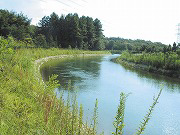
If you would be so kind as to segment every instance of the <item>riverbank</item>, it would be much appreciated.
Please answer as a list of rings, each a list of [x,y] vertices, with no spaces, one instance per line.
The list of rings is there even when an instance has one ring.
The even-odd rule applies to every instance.
[[[112,59],[112,61],[120,64],[131,69],[135,69],[142,70],[148,72],[154,73],[167,76],[175,78],[179,78],[180,80],[180,71],[172,70],[168,70],[160,68],[152,67],[151,65],[141,64],[133,62],[131,62],[121,58],[122,57],[117,57],[119,58]]]
[[[38,71],[39,69],[44,62],[47,62],[52,59],[58,59],[70,57],[81,57],[96,56],[103,56],[108,54],[83,54],[85,53],[81,54],[69,55],[64,55],[50,56],[43,58],[41,58],[37,60],[35,60],[35,67],[38,67]]]
[[[62,54],[64,55],[50,56],[43,58],[41,58],[37,60],[36,59],[34,63],[35,65],[35,71],[36,71],[35,73],[36,77],[38,80],[38,81],[42,80],[41,74],[40,73],[40,69],[41,67],[44,63],[50,61],[48,60],[59,59],[68,58],[72,57],[70,58],[77,57],[90,57],[94,56],[92,57],[99,56],[103,56],[111,54],[107,52],[104,54],[99,54],[101,53],[97,54],[98,53],[92,54],[85,54],[83,51],[83,54],[77,54],[71,55],[73,54],[67,55]]]
[[[54,88],[58,88],[58,82],[55,80],[56,76],[52,76],[50,80],[44,85],[41,80],[37,81],[37,78],[40,77],[39,68],[42,63],[53,58],[58,58],[63,55],[68,56],[72,55],[73,56],[91,54],[103,54],[109,52],[74,50],[62,50],[54,48],[48,49],[35,48],[29,49],[20,49],[14,50],[10,48],[4,48],[0,54],[0,90],[1,107],[0,111],[1,125],[0,129],[2,135],[9,134],[66,134],[68,131],[68,134],[82,134],[95,133],[89,127],[83,120],[83,106],[78,107],[76,98],[65,100],[63,98],[63,92],[61,98],[57,99],[54,94]],[[8,41],[10,45],[14,43]]]

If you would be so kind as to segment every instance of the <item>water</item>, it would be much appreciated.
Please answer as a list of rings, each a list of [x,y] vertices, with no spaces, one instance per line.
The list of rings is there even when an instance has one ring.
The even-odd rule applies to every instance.
[[[58,96],[60,91],[64,90],[70,79],[71,83],[74,87],[75,91],[77,91],[78,99],[79,104],[82,103],[84,107],[85,119],[89,120],[93,113],[94,104],[97,97],[98,100],[98,133],[104,131],[105,135],[110,135],[114,130],[113,123],[115,114],[116,116],[117,107],[119,103],[119,96],[121,92],[131,93],[128,98],[126,103],[125,114],[125,124],[124,133],[127,135],[131,135],[136,132],[136,130],[144,117],[153,101],[153,96],[157,95],[160,89],[163,87],[163,90],[158,103],[146,128],[144,134],[149,135],[180,135],[180,82],[178,79],[174,79],[163,76],[148,73],[142,71],[130,70],[118,64],[111,62],[110,59],[118,55],[110,55],[112,56],[94,57],[68,58],[60,60],[54,60],[45,64],[41,70],[42,75],[45,81],[47,81],[49,76],[53,74],[59,74],[58,80],[60,81],[61,87],[55,90]],[[67,90],[65,90],[65,96],[67,94]]]

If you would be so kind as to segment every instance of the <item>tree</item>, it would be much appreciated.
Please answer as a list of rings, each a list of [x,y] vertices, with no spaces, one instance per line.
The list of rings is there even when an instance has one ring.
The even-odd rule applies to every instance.
[[[45,16],[39,21],[38,26],[39,24],[38,33],[39,34],[40,34],[44,35],[47,41],[48,41],[48,40],[50,36],[50,28],[49,30],[50,26],[50,20],[49,22],[50,18],[49,16]]]
[[[26,16],[25,16],[21,13],[17,14],[16,12],[9,12],[8,10],[4,10],[0,9],[0,36],[8,37],[8,35],[10,35],[19,40],[24,40],[22,39],[30,37],[30,28],[29,30],[31,20]]]
[[[29,34],[31,38],[35,38],[35,37],[37,34],[38,27],[34,25],[30,25],[29,30],[30,33]]]
[[[88,46],[86,45],[88,45],[87,34],[87,20],[85,16],[81,16],[83,17],[80,17],[79,21],[80,35],[81,35],[80,38],[80,49],[81,47],[86,50],[87,48],[88,50]]]
[[[145,46],[147,45],[142,45],[140,49],[140,51],[145,51],[147,47]]]
[[[50,15],[49,20],[49,33],[50,31],[48,42],[51,48],[52,47],[57,47],[58,45],[57,36],[58,38],[59,24],[59,16],[54,12]]]
[[[177,48],[177,46],[175,42],[173,44],[172,51],[176,52]]]
[[[105,49],[105,45],[103,41],[104,40],[102,30],[103,32],[102,27],[102,25],[100,21],[99,19],[98,21],[97,17],[94,21],[95,34],[95,38],[94,47],[95,45],[94,49],[98,50],[102,50]]]
[[[38,36],[37,34],[37,38],[36,36],[34,43],[35,42],[36,47],[42,47],[46,48],[47,46],[46,37],[44,35],[40,34]]]
[[[69,45],[73,48],[84,49],[96,50],[96,49],[100,50],[105,48],[104,43],[104,37],[102,31],[102,26],[100,20],[97,19],[93,20],[93,18],[83,16],[79,18],[78,14],[77,13],[73,14],[69,14],[65,16],[61,15],[61,17],[54,13],[53,13],[49,16],[45,16],[41,19],[39,23],[38,34],[42,34],[45,35],[47,43],[51,47],[62,45],[60,46],[67,49]]]
[[[169,45],[167,49],[168,52],[172,51],[172,48],[170,44]]]
[[[105,42],[106,49],[107,49],[111,50],[112,48],[113,47],[109,44],[112,40],[114,42],[113,49],[116,50],[125,50],[127,49],[133,52],[137,52],[136,53],[144,51],[149,52],[159,52],[163,51],[164,46],[167,46],[163,44],[158,42],[154,42],[142,40],[137,40],[125,39],[117,37],[112,37],[110,38],[106,38],[106,44]]]
[[[163,51],[164,55],[167,51],[167,47],[165,46],[164,46]]]
[[[100,21],[99,19],[98,21],[97,17],[94,21],[95,37],[98,38],[102,38],[103,36],[102,30],[103,32],[102,28],[102,25]]]
[[[93,49],[98,50],[104,50],[105,48],[105,46],[103,40],[96,40],[95,43],[95,48]]]
[[[112,40],[110,40],[107,45],[106,48],[106,49],[111,50],[114,48],[115,42]]]
[[[81,42],[80,38],[81,34],[80,36],[79,20],[78,13],[77,15],[76,13],[72,15],[71,24],[71,30],[70,34],[72,42],[73,49],[74,48],[75,48],[77,45],[79,49],[80,47],[80,42]]]
[[[66,40],[67,36],[65,35],[69,35],[65,33],[67,33],[65,16],[64,15],[60,15],[62,16],[59,18],[59,24],[58,22],[59,27],[58,34],[58,39],[57,37],[59,45],[61,45],[61,47],[66,48],[68,48],[68,44],[66,44]]]
[[[93,50],[94,48],[95,34],[95,29],[93,19],[90,17],[85,18],[87,19],[87,36],[88,46],[89,44],[88,49]]]

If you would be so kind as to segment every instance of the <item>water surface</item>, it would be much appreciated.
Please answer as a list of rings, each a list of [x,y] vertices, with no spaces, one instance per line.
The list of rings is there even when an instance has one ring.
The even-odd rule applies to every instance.
[[[104,130],[105,135],[110,135],[114,130],[113,123],[115,114],[116,116],[117,107],[119,103],[119,96],[121,92],[131,93],[128,98],[126,103],[125,116],[125,124],[124,133],[127,135],[131,135],[136,132],[136,130],[139,126],[140,122],[144,117],[153,101],[153,96],[157,95],[160,89],[163,87],[163,91],[159,100],[159,102],[156,106],[151,118],[144,133],[144,134],[149,135],[180,135],[180,82],[178,79],[174,79],[167,77],[149,73],[141,71],[130,70],[118,64],[111,62],[110,59],[118,55],[112,55],[108,56],[101,56],[85,57],[69,58],[58,60],[54,60],[47,63],[42,66],[41,72],[44,80],[47,81],[49,76],[53,74],[58,74],[58,80],[60,81],[61,87],[56,90],[57,95],[64,90],[66,95],[68,90],[65,90],[69,80],[70,80],[78,96],[78,102],[83,104],[85,113],[85,120],[90,118],[93,113],[94,104],[97,97],[98,101],[98,117],[99,115],[98,124],[99,133]]]

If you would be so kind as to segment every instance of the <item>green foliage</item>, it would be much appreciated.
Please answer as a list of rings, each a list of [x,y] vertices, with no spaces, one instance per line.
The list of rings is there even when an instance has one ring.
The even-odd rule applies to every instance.
[[[79,130],[78,135],[82,134],[81,133],[81,129],[83,125],[83,105],[81,103],[79,113]]]
[[[122,55],[117,59],[119,59],[131,62],[138,64],[142,64],[156,68],[156,70],[160,69],[171,70],[179,72],[180,67],[179,60],[180,62],[180,58],[178,54],[174,52],[163,53],[159,52],[161,53],[150,53],[134,54],[130,53],[126,51],[127,52],[123,52]]]
[[[13,50],[15,45],[14,42],[15,42],[13,38],[12,37],[8,37],[8,39],[6,40],[2,37],[0,37],[0,54],[11,54],[15,51]]]
[[[97,50],[101,50],[105,49],[103,39],[102,26],[101,22],[97,19],[94,20],[90,17],[84,17],[86,16],[79,17],[78,14],[68,14],[67,16],[63,16],[59,17],[57,14],[53,13],[49,16],[45,16],[40,20],[39,25],[38,33],[44,35],[46,39],[47,43],[49,47],[52,47],[52,42],[56,42],[56,43],[55,47],[59,47],[60,44],[62,48],[67,48],[70,46],[73,48],[84,49]]]
[[[94,110],[93,119],[93,134],[96,135],[96,131],[97,125],[98,121],[97,123],[98,115],[98,100],[96,99]]]
[[[176,52],[178,55],[179,58],[180,56],[180,50],[179,48]]]
[[[142,40],[135,40],[119,38],[115,38],[111,37],[113,38],[106,38],[105,46],[107,50],[118,50],[122,51],[126,50],[130,51],[134,53],[141,53],[142,51],[149,52],[159,52],[163,50],[163,49],[166,45],[163,44],[158,42],[154,42]]]
[[[38,34],[35,38],[34,42],[36,46],[37,47],[41,47],[46,48],[47,46],[46,37],[44,35],[40,34]]]
[[[92,53],[101,54],[106,52],[95,51],[69,50],[62,50],[54,48],[48,49],[36,48],[26,49],[28,48],[15,49],[19,44],[26,47],[26,43],[14,40],[12,37],[5,39],[1,37],[0,40],[0,105],[0,117],[1,123],[0,130],[2,135],[11,134],[66,134],[68,131],[68,134],[84,134],[88,132],[93,135],[94,131],[87,126],[84,126],[83,121],[83,110],[82,106],[78,109],[76,97],[69,98],[69,100],[63,100],[63,93],[59,100],[54,96],[54,88],[57,88],[59,84],[56,80],[57,75],[53,75],[46,84],[45,84],[37,80],[41,78],[40,73],[37,69],[39,65],[34,63],[34,60],[49,56],[60,55],[64,54],[68,55],[87,54],[94,54]]]
[[[58,83],[56,80],[57,75],[53,75],[46,84],[42,83],[38,81],[39,77],[35,75],[40,73],[36,70],[39,65],[35,64],[34,66],[34,61],[43,57],[59,55],[64,54],[68,55],[87,54],[97,53],[95,54],[109,53],[102,51],[95,51],[69,50],[62,50],[54,48],[48,49],[36,48],[38,49],[28,48],[30,49],[25,48],[19,49],[14,50],[14,47],[19,46],[16,44],[26,45],[26,43],[16,41],[11,37],[7,38],[9,39],[0,38],[0,45],[1,49],[0,56],[0,109],[0,117],[1,123],[0,130],[2,135],[11,134],[59,134],[63,135],[68,134],[76,134],[81,135],[88,134],[97,134],[96,127],[97,129],[98,107],[98,102],[96,99],[94,111],[92,128],[83,122],[83,108],[81,104],[78,108],[76,93],[71,98],[69,94],[66,101],[63,98],[63,92],[58,100],[54,94],[54,88],[58,88]],[[120,104],[116,118],[115,124],[118,129],[118,132],[121,132],[124,126],[124,117],[125,101],[126,95],[121,93]],[[154,103],[150,110],[154,109],[155,104]],[[153,101],[157,102],[157,98]],[[159,93],[158,99],[160,95]]]
[[[123,129],[125,125],[124,120],[124,119],[125,103],[127,98],[129,94],[126,95],[126,94],[122,92],[120,95],[120,104],[119,104],[117,113],[115,117],[116,120],[115,120],[113,124],[115,128],[116,131],[114,132],[112,132],[112,134],[117,135],[123,135]],[[162,89],[161,89],[158,94],[158,96],[153,98],[153,103],[150,107],[147,114],[146,115],[140,125],[139,128],[135,134],[138,135],[144,134],[143,133],[152,115],[153,109],[154,111],[155,106],[158,102],[158,100],[162,92]]]
[[[152,107],[151,105],[149,109],[149,110],[145,117],[144,116],[143,122],[141,122],[140,126],[136,133],[138,135],[144,134],[143,133],[144,131],[149,120],[150,120],[151,116],[156,104],[158,103],[158,100],[161,94],[162,90],[163,89],[161,89],[157,97],[155,98],[154,96],[153,101]]]
[[[34,47],[28,45],[35,43],[35,46],[38,47],[46,48],[57,47],[67,48],[70,46],[73,48],[75,48],[87,50],[87,49],[94,50],[102,50],[105,48],[104,43],[104,37],[102,31],[102,25],[99,19],[92,20],[94,19],[90,17],[84,17],[86,16],[79,17],[77,13],[73,14],[69,14],[65,16],[61,15],[61,17],[60,17],[55,13],[54,12],[49,16],[45,16],[39,21],[39,25],[38,26],[30,25],[30,19],[29,19],[21,13],[19,15],[15,12],[10,12],[7,10],[0,10],[0,36],[7,38],[9,35],[12,36],[18,40],[20,40],[26,43],[26,47]]]
[[[0,9],[0,36],[8,37],[10,35],[19,40],[22,40],[28,36],[29,36],[30,31],[29,30],[30,23],[30,19],[29,19],[21,13],[19,14],[18,14],[15,12],[9,12],[8,10],[4,10]]]
[[[26,47],[34,47],[33,43],[33,39],[31,38],[24,38],[24,42],[26,45]]]
[[[123,135],[123,129],[125,125],[124,122],[124,117],[125,105],[126,99],[128,95],[126,95],[126,94],[122,92],[120,95],[120,104],[119,104],[117,113],[115,117],[116,120],[115,120],[113,124],[116,130],[116,131],[111,134],[118,135]]]
[[[49,77],[49,80],[46,84],[46,86],[44,91],[45,93],[43,94],[48,95],[50,95],[48,94],[53,95],[54,91],[54,89],[59,87],[60,85],[59,83],[58,85],[58,80],[55,79],[59,76],[57,75],[51,75],[53,76]]]

